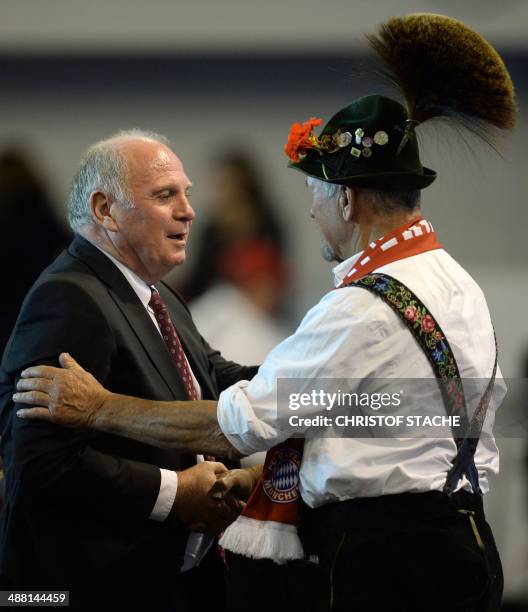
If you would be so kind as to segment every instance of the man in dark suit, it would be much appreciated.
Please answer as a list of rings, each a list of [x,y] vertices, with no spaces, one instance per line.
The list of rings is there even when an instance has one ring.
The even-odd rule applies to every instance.
[[[71,245],[43,272],[27,296],[3,356],[0,377],[2,447],[6,476],[6,505],[0,522],[0,584],[2,589],[69,589],[72,606],[84,609],[115,607],[122,609],[185,609],[187,575],[179,573],[183,563],[191,568],[207,548],[207,541],[189,532],[188,523],[225,525],[236,516],[237,502],[219,502],[210,495],[210,488],[227,469],[218,462],[195,463],[197,459],[114,436],[68,430],[49,423],[23,421],[15,416],[11,397],[19,372],[32,363],[56,364],[59,352],[67,350],[104,385],[118,392],[161,400],[216,398],[219,392],[241,378],[251,378],[256,371],[224,360],[199,334],[183,301],[159,280],[175,266],[185,262],[185,249],[194,213],[189,201],[190,182],[179,159],[160,136],[140,131],[123,132],[92,147],[83,158],[68,200],[70,223],[77,235]],[[201,565],[212,568],[208,581],[222,578],[214,544]]]

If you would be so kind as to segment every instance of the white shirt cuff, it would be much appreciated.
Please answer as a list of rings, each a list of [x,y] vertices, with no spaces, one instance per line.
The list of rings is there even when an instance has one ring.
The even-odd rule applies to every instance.
[[[160,468],[161,478],[160,490],[152,512],[149,518],[152,520],[162,522],[167,518],[173,506],[176,495],[178,484],[178,477],[175,471]]]
[[[244,380],[236,383],[222,392],[219,397],[217,407],[217,421],[222,432],[232,446],[244,456],[250,455],[256,452],[266,451],[289,437],[289,433],[283,434],[277,431],[273,426],[257,417],[246,394],[246,389],[250,383]]]

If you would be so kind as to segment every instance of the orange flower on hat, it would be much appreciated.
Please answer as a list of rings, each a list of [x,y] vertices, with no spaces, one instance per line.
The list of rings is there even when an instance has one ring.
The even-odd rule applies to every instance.
[[[323,120],[313,117],[303,123],[294,123],[291,127],[287,143],[284,148],[286,154],[293,163],[298,163],[303,155],[311,148],[318,148],[319,143],[319,139],[313,132],[313,128],[321,124]]]

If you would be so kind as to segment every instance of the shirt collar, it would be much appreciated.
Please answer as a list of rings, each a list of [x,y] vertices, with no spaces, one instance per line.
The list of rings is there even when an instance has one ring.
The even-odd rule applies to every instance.
[[[125,277],[145,308],[148,309],[149,303],[151,299],[151,287],[144,282],[135,272],[94,243],[90,243],[102,252],[105,256],[109,258]]]
[[[360,257],[364,253],[361,251],[353,255],[333,268],[334,280],[335,287],[339,286],[347,274],[352,268],[356,262]]]

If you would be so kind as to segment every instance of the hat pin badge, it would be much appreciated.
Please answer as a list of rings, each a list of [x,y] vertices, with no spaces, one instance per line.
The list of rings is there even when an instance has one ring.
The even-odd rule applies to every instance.
[[[374,135],[373,140],[375,144],[382,146],[388,143],[389,138],[388,134],[384,131],[382,130],[378,130]]]

